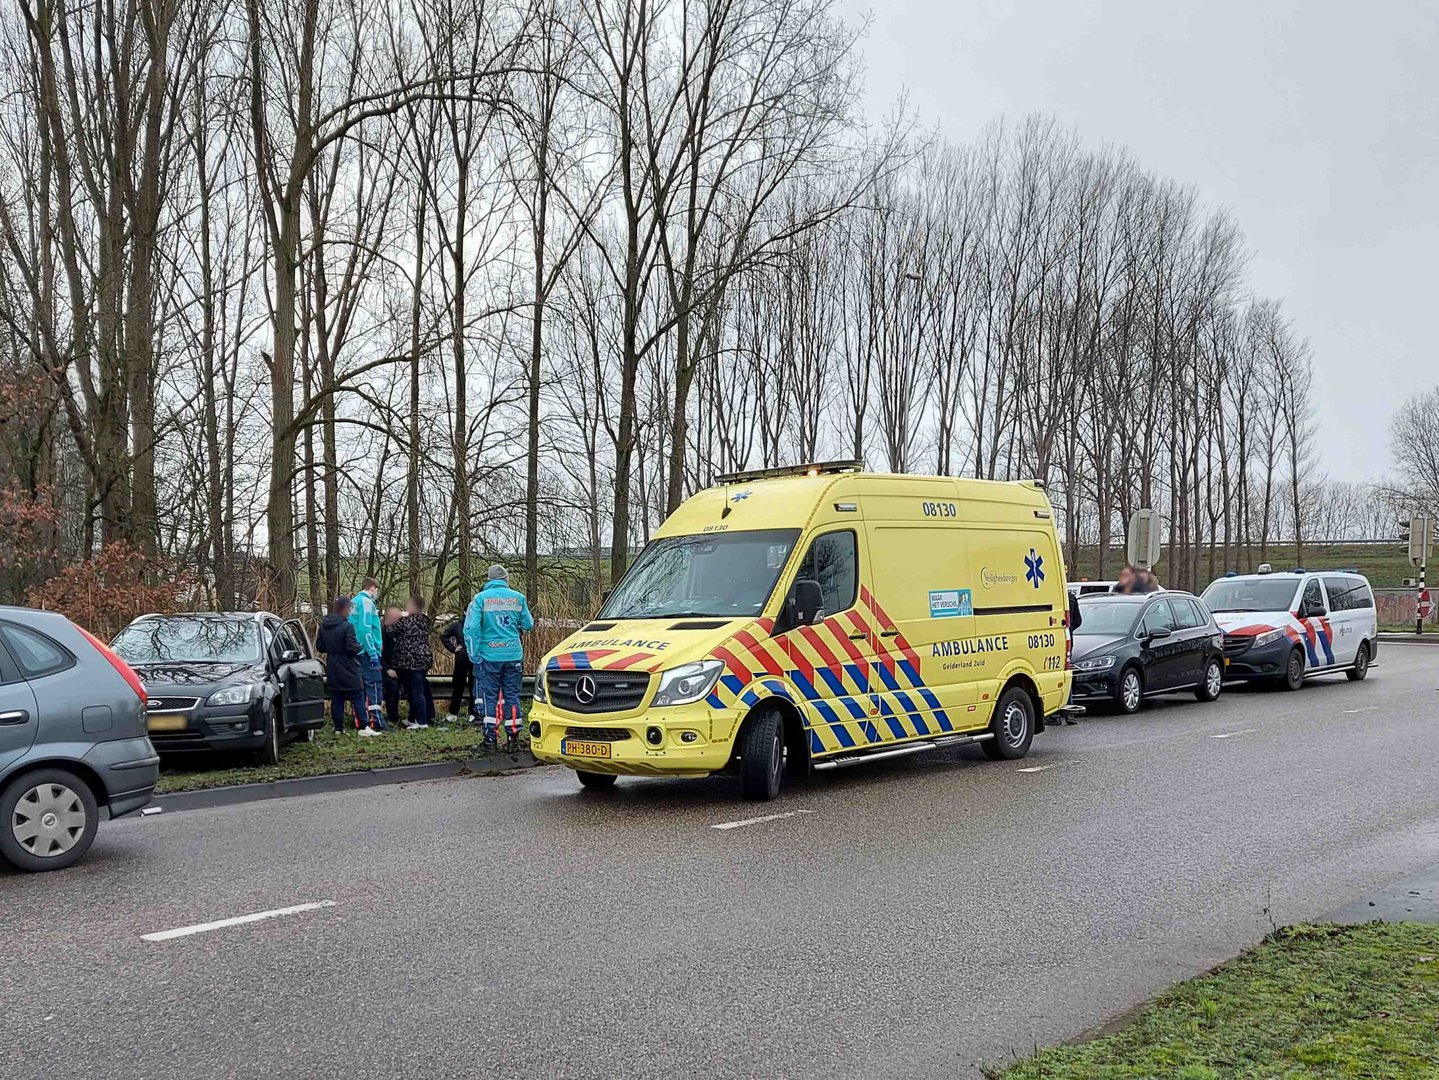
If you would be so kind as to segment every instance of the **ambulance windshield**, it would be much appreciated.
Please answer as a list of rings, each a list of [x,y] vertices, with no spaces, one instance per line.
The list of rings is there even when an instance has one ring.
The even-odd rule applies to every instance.
[[[759,615],[794,547],[800,530],[764,530],[660,538],[649,543],[599,613],[601,619],[631,619],[693,617],[741,618]]]

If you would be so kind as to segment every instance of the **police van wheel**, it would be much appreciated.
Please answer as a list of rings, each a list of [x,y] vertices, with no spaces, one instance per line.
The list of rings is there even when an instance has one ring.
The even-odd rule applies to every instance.
[[[1034,705],[1029,693],[1018,687],[1012,687],[1000,696],[989,728],[994,737],[981,744],[986,756],[993,760],[1013,760],[1021,758],[1027,754],[1035,732]]]
[[[615,785],[618,777],[614,774],[605,774],[576,770],[576,774],[582,786],[592,790],[603,790],[611,788]]]
[[[1369,667],[1369,647],[1367,642],[1362,642],[1358,649],[1353,667],[1345,673],[1348,681],[1362,681],[1366,678]]]
[[[783,725],[778,711],[770,709],[753,717],[746,730],[741,749],[740,776],[743,797],[755,801],[768,801],[778,797],[784,768]]]
[[[1289,691],[1296,691],[1302,687],[1304,680],[1304,655],[1301,649],[1296,647],[1291,652],[1286,663],[1285,674],[1279,679],[1279,684],[1282,689]]]

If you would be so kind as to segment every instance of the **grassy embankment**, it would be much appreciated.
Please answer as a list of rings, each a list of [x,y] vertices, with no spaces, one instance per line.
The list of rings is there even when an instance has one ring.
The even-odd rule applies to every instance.
[[[1134,1080],[1151,1077],[1178,1080],[1227,1080],[1231,1078],[1362,1078],[1405,1080],[1439,1075],[1439,926],[1413,923],[1373,923],[1361,926],[1301,925],[1278,930],[1255,948],[1207,974],[1177,985],[1114,1033],[1075,1045],[1044,1050],[1027,1060],[987,1074],[1002,1080]]]
[[[393,730],[380,737],[360,737],[352,733],[337,736],[327,727],[319,732],[313,743],[294,742],[283,748],[279,765],[272,766],[257,765],[245,755],[204,754],[164,760],[158,794],[243,784],[429,763],[470,760],[482,757],[480,728],[464,724],[451,727],[438,726],[422,731]],[[512,759],[502,754],[495,763],[497,769],[508,767]]]

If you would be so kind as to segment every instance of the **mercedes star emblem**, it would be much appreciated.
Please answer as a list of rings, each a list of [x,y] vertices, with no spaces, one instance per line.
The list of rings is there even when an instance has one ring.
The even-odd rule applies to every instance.
[[[577,681],[574,692],[577,701],[581,704],[590,704],[595,700],[597,689],[594,679],[589,675],[584,675]]]

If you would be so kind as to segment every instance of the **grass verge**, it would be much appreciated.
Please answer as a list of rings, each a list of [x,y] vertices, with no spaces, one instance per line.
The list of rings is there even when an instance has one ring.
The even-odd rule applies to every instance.
[[[1359,926],[1299,925],[1278,930],[1258,946],[1205,975],[1177,985],[1118,1032],[1077,1045],[1043,1050],[1030,1059],[988,1074],[1005,1080],[1122,1080],[1153,1077],[1180,1080],[1227,1080],[1231,1078],[1410,1078],[1439,1076],[1439,926],[1413,923],[1372,923]]]
[[[313,743],[294,742],[283,748],[279,765],[262,767],[243,755],[200,754],[164,760],[157,795],[240,784],[361,771],[397,766],[467,760],[483,756],[479,748],[482,736],[479,728],[464,724],[451,727],[433,727],[424,731],[391,730],[381,737],[363,738],[351,732],[337,736],[327,727],[318,732]]]

